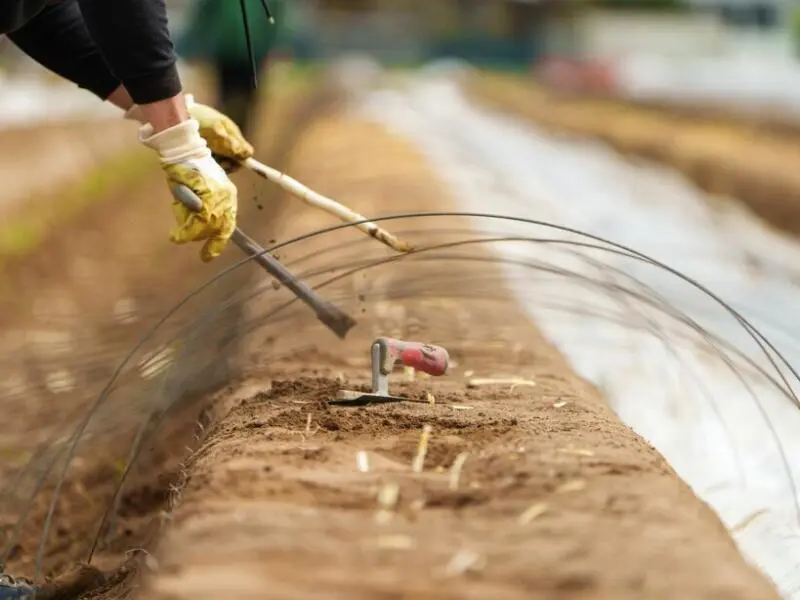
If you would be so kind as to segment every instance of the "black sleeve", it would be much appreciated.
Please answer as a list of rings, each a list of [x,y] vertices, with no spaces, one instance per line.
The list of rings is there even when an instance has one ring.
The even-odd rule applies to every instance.
[[[112,74],[98,48],[89,34],[78,6],[73,0],[68,0],[47,7],[24,26],[8,36],[21,50],[44,67],[90,91],[104,100],[121,84],[120,80]]]
[[[102,53],[112,72],[122,81],[135,103],[144,104],[170,98],[180,93],[182,88],[176,65],[175,52],[168,28],[165,0],[78,0],[88,31]]]

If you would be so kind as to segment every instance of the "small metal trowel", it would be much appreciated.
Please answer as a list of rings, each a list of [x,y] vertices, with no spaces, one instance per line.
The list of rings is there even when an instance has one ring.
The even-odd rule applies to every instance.
[[[334,405],[363,406],[368,404],[413,401],[405,397],[393,396],[389,394],[389,377],[397,363],[410,367],[433,376],[442,376],[447,372],[449,364],[449,355],[446,349],[438,346],[416,342],[409,342],[381,336],[373,342],[371,349],[372,390],[368,393],[351,390],[342,390],[329,403]]]

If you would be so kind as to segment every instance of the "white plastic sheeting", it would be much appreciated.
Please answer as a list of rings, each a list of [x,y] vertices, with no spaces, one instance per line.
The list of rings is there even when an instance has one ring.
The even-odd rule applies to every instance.
[[[800,302],[800,245],[768,231],[741,211],[715,209],[699,191],[678,176],[659,169],[631,164],[599,145],[554,138],[514,120],[485,112],[470,105],[446,76],[439,74],[418,81],[408,88],[372,91],[359,107],[360,113],[413,140],[449,185],[462,210],[504,214],[551,221],[607,237],[664,262],[705,284],[743,313],[795,364],[800,363],[797,318]],[[746,555],[778,584],[786,598],[800,598],[800,533],[792,480],[800,481],[800,410],[754,369],[729,368],[704,339],[685,326],[633,300],[626,300],[575,280],[508,266],[505,273],[533,318],[581,374],[601,388],[620,416],[665,455],[681,476],[717,511]],[[635,288],[625,276],[635,276],[672,306],[736,346],[762,366],[770,367],[739,324],[715,303],[676,276],[630,259],[597,251],[568,252],[555,246],[515,242],[496,247],[509,259],[547,262],[593,278]],[[530,236],[566,237],[531,225],[475,220],[478,228]],[[791,481],[782,463],[783,455],[791,462]],[[774,440],[776,430],[784,455]]]
[[[800,60],[750,54],[714,57],[670,58],[662,56],[641,54],[615,61],[614,68],[621,93],[640,99],[667,99],[678,102],[697,102],[730,106],[750,110],[778,110],[791,117],[800,118]]]
[[[94,95],[71,84],[46,82],[40,77],[23,77],[7,78],[0,74],[0,127],[11,125],[24,125],[78,118],[100,118],[119,117],[119,110],[110,105],[99,101]]]
[[[102,102],[93,94],[66,81],[47,79],[42,76],[40,67],[33,66],[34,72],[11,77],[0,72],[0,127],[40,124],[54,121],[120,119],[121,110],[106,102]],[[181,77],[187,89],[191,89],[196,84],[197,72],[185,63],[179,62],[178,66]]]

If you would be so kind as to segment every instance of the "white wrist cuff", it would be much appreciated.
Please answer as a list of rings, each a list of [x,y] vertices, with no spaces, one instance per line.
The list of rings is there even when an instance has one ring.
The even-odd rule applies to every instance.
[[[199,123],[191,118],[184,122],[154,134],[151,125],[147,124],[141,126],[139,130],[139,139],[142,144],[156,151],[159,155],[163,164],[176,164],[192,159],[203,159],[212,156],[206,142],[199,134]]]

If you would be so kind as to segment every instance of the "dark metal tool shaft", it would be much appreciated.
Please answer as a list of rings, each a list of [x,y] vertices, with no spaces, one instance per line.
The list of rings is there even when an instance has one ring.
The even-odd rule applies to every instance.
[[[357,323],[353,318],[325,299],[309,286],[296,277],[261,246],[237,227],[230,240],[265,270],[314,311],[318,319],[340,338],[344,338],[349,331]],[[171,187],[174,197],[191,210],[198,211],[202,209],[202,202],[190,188],[181,185]]]

